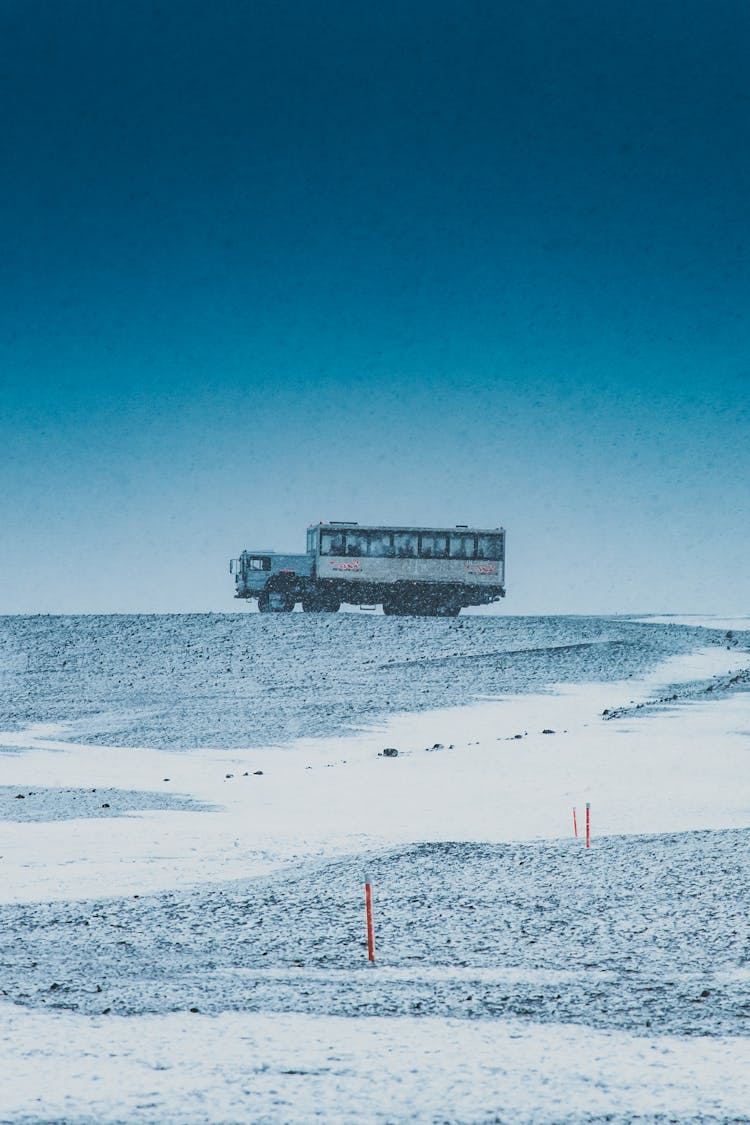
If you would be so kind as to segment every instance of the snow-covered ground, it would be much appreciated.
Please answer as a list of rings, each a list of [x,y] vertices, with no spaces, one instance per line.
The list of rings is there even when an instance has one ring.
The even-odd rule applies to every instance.
[[[672,615],[652,615],[639,619],[645,623],[658,624],[677,625],[727,631],[750,631],[750,615],[735,615],[731,616],[695,614],[689,615],[670,614]]]
[[[82,742],[81,721],[123,731],[122,717],[102,719],[100,705],[59,710],[71,687],[39,702],[40,721],[14,721],[0,739],[0,920],[7,938],[2,959],[0,1064],[13,1081],[0,1084],[0,1121],[406,1122],[747,1120],[750,1056],[744,1023],[750,1011],[750,947],[746,916],[750,806],[750,634],[737,632],[727,648],[720,634],[662,626],[673,640],[661,650],[653,618],[642,634],[650,658],[642,663],[606,637],[603,649],[628,678],[564,684],[474,701],[470,705],[385,712],[356,733],[242,747],[195,749]],[[452,622],[419,627],[421,650],[403,660],[397,699],[433,691],[443,675],[449,704],[456,701],[449,679],[458,640],[461,691],[475,665],[501,652],[479,617],[468,646]],[[365,962],[362,881],[369,870],[375,889],[377,965]],[[387,618],[362,622],[351,614],[359,644],[379,627],[387,644],[409,644]],[[582,832],[585,802],[591,802],[593,842],[589,852],[572,834],[573,806]],[[378,656],[377,635],[360,657]],[[132,707],[121,684],[119,706]]]
[[[233,1122],[342,1125],[393,1125],[397,1123],[526,1123],[536,1125],[565,1122],[746,1122],[750,1093],[747,1040],[649,1038],[561,1025],[538,1026],[521,1021],[420,1018],[348,1018],[301,1015],[228,1013],[213,1018],[179,1013],[135,1019],[30,1013],[13,1008],[4,1012],[5,1038],[9,1044],[2,1095],[3,1120],[33,1122]]]

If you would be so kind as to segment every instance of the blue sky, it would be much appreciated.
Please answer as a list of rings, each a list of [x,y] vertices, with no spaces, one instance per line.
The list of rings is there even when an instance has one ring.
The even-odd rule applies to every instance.
[[[503,525],[509,530],[507,612],[750,612],[750,331],[750,83],[747,79],[750,15],[741,3],[411,3],[172,3],[8,2],[0,10],[3,125],[0,141],[0,343],[3,555],[0,612],[233,609],[227,559],[252,543],[303,550],[306,523],[331,517],[371,522]]]

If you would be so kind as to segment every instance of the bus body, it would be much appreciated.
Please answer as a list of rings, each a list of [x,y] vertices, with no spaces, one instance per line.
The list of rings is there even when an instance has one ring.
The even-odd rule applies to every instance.
[[[505,596],[505,529],[481,529],[460,525],[450,528],[367,526],[342,522],[312,524],[307,531],[307,552],[303,555],[278,554],[272,551],[245,551],[229,565],[234,574],[237,598],[257,598],[260,612],[290,611],[298,601],[307,612],[335,612],[343,602],[358,604],[382,604],[385,614],[455,616],[463,606],[487,604]]]

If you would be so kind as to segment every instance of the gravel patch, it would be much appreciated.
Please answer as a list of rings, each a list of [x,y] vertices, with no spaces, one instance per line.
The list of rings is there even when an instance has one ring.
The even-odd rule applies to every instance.
[[[47,822],[81,818],[114,817],[130,812],[153,811],[204,811],[212,807],[187,796],[107,788],[39,788],[27,789],[0,785],[0,820],[24,822]]]
[[[544,691],[551,683],[620,680],[642,675],[668,657],[726,641],[723,631],[637,622],[621,618],[537,618],[474,616],[449,620],[293,613],[288,615],[237,614],[53,617],[0,617],[0,729],[11,732],[32,723],[54,723],[66,740],[173,749],[204,747],[230,748],[282,743],[303,736],[328,736],[354,731],[386,714],[464,704],[480,696]]]
[[[663,695],[634,705],[608,709],[604,711],[602,717],[606,720],[628,717],[638,717],[657,712],[675,704],[723,698],[738,692],[750,692],[750,669],[742,669],[731,674],[670,686]]]

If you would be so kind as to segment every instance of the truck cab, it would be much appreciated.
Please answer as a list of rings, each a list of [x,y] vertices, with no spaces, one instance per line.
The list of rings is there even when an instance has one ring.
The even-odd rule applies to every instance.
[[[230,562],[230,572],[235,576],[236,598],[257,598],[259,609],[263,612],[274,609],[283,611],[290,609],[299,598],[300,582],[311,577],[313,568],[313,558],[308,554],[282,554],[269,550],[246,550]]]

